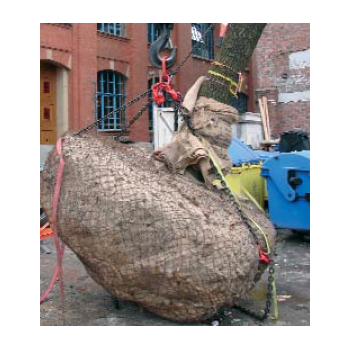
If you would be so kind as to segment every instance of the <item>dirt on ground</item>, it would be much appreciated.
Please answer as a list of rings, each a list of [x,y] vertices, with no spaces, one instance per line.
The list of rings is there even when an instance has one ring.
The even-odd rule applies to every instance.
[[[83,266],[71,250],[66,249],[63,264],[64,291],[65,295],[63,305],[60,301],[58,283],[54,288],[48,299],[40,305],[40,325],[45,326],[180,326],[204,326],[208,323],[180,323],[168,321],[150,313],[133,303],[115,300],[101,287],[92,280],[86,272]],[[287,230],[279,230],[277,241],[277,251],[275,271],[279,317],[277,321],[270,318],[262,323],[235,309],[229,310],[230,315],[223,321],[221,325],[236,326],[310,326],[310,248],[309,237]],[[40,273],[41,293],[44,292],[49,283],[56,264],[56,257],[54,244],[51,239],[45,241],[41,248],[41,269]],[[263,277],[252,292],[250,300],[245,301],[241,304],[257,311],[264,309],[266,289],[266,271]]]

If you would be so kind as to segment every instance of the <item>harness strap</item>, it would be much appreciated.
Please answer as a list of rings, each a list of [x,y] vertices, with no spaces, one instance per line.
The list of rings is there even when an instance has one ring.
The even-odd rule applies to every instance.
[[[269,257],[271,250],[268,237],[264,229],[254,220],[247,214],[246,214],[249,220],[256,226],[263,236],[265,240],[267,250],[268,251],[264,252],[259,243],[258,247],[258,252],[259,262],[264,262],[262,263],[268,264],[270,260]],[[226,180],[222,172],[220,167],[216,161],[211,151],[207,148],[207,153],[213,164],[219,173],[220,173],[221,177],[226,184],[232,194],[235,198],[239,206],[242,208],[241,204],[238,198],[235,193]],[[278,321],[278,307],[277,300],[276,281],[274,280],[272,284],[273,291],[272,289],[274,308],[274,319]]]
[[[229,88],[229,92],[237,98],[239,97],[237,95],[241,90],[243,80],[242,75],[240,72],[237,73],[239,78],[238,81],[238,82],[233,81],[232,79],[221,74],[217,72],[210,70],[207,73],[211,75],[219,77],[226,81],[227,81],[230,83]]]
[[[207,151],[209,157],[216,169],[220,174],[224,182],[225,182],[231,193],[234,197],[240,208],[242,208],[242,206],[236,194],[227,182],[225,177],[222,172],[220,167],[216,161],[212,153],[208,148]],[[253,225],[254,224],[261,233],[265,240],[267,251],[265,254],[266,256],[271,253],[267,234],[266,233],[264,229],[250,216],[246,213],[247,216]],[[260,252],[261,247],[259,248],[258,246],[258,248]]]
[[[58,277],[59,280],[61,302],[63,302],[64,293],[63,289],[62,270],[62,262],[65,245],[64,243],[60,243],[57,233],[57,213],[60,191],[61,183],[64,167],[64,161],[61,152],[62,139],[60,138],[57,142],[56,147],[56,151],[60,158],[57,173],[56,182],[53,199],[52,218],[52,225],[54,241],[55,241],[57,260],[57,264],[52,277],[49,285],[47,289],[40,298],[40,303],[42,303],[48,296],[52,290]]]

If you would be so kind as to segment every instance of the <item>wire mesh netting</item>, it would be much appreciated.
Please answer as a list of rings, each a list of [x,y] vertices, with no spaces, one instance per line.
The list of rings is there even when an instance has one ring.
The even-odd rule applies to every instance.
[[[217,313],[220,308],[230,306],[247,295],[262,273],[262,267],[259,263],[257,248],[247,228],[225,194],[208,190],[204,185],[188,177],[169,173],[164,165],[154,160],[148,150],[90,136],[74,137],[68,134],[63,139],[63,155],[65,165],[57,216],[58,235],[75,253],[91,277],[115,298],[136,302],[150,311],[167,319],[179,321],[194,321],[207,319]],[[47,216],[51,220],[52,202],[59,156],[52,150],[41,174],[41,203]],[[274,241],[275,232],[269,220],[250,203],[242,199],[243,208],[261,226],[268,232],[270,242]],[[265,247],[264,241],[261,237],[261,245]]]

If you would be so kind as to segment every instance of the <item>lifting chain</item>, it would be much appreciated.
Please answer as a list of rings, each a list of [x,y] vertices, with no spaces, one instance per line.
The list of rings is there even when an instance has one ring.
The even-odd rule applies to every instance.
[[[273,253],[271,251],[268,257],[268,276],[267,293],[265,306],[264,311],[261,315],[244,307],[239,305],[235,305],[234,308],[260,321],[263,321],[267,319],[270,313],[272,304],[274,283],[275,280],[274,275],[274,261],[272,257]],[[254,228],[252,226],[249,218],[242,208],[235,195],[231,191],[226,182],[221,172],[217,169],[216,165],[212,162],[214,171],[217,179],[219,180],[224,192],[227,194],[231,202],[239,214],[243,222],[251,234],[254,242],[260,248],[260,243],[257,235]],[[195,129],[192,127],[190,117],[187,111],[181,106],[181,115],[184,121],[191,132],[195,137]],[[224,317],[228,317],[226,315],[224,316],[217,315],[220,321],[223,321]],[[215,323],[218,322],[215,318]]]
[[[107,119],[112,115],[118,112],[125,110],[129,106],[137,102],[147,95],[151,95],[151,89],[149,89],[136,97],[132,100],[126,103],[120,107],[108,113],[104,116],[74,134],[74,136],[78,136],[82,134],[87,131],[91,130],[93,128],[101,122]],[[151,96],[149,98],[149,102],[145,105],[142,108],[129,122],[129,123],[120,130],[121,135],[118,136],[118,138],[122,136],[127,130],[142,114],[153,101],[152,100]],[[176,75],[181,67],[186,63],[188,59],[196,48],[199,47],[200,42],[193,45],[192,49],[183,60],[175,70],[169,72],[169,76]],[[174,108],[175,113],[174,126],[176,126],[175,131],[177,131],[178,112],[180,105],[179,103],[175,102],[175,110]],[[212,23],[206,30],[203,35],[203,39],[204,41],[209,31],[213,28],[214,24]]]
[[[182,98],[180,95],[180,101],[174,101],[174,132],[177,132],[178,130],[178,121],[180,108],[181,106]]]
[[[149,99],[147,103],[135,114],[125,126],[124,125],[120,131],[117,131],[121,134],[117,136],[117,139],[120,139],[131,126],[134,123],[139,119],[144,112],[148,109],[149,105],[153,103],[151,96],[149,96]]]
[[[123,135],[129,127],[138,119],[147,108],[148,106],[152,101],[150,96],[151,94],[151,89],[148,90],[142,93],[130,101],[126,103],[120,107],[106,114],[105,116],[98,119],[97,120],[81,130],[74,134],[74,136],[78,136],[85,132],[90,130],[102,121],[108,119],[112,115],[116,113],[124,110],[129,106],[130,106],[139,101],[144,97],[149,94],[149,102],[145,105],[142,108],[127,124],[127,125],[123,127],[120,131]]]
[[[260,321],[263,321],[267,319],[269,315],[271,310],[273,294],[274,272],[274,261],[272,258],[272,251],[269,256],[268,267],[268,276],[267,293],[265,307],[263,314],[259,314],[253,311],[247,309],[239,305],[235,305],[234,308],[249,315],[254,318]],[[260,246],[259,240],[254,228],[252,226],[248,217],[242,208],[236,197],[232,193],[222,175],[215,166],[213,163],[213,168],[216,176],[224,190],[224,191],[229,197],[231,202],[234,206],[239,214],[243,222],[250,232],[255,244],[258,246]]]

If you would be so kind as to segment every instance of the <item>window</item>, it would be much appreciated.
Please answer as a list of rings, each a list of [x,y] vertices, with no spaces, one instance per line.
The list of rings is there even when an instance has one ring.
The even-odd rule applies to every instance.
[[[97,119],[103,118],[107,114],[118,108],[124,104],[126,100],[126,79],[123,75],[111,70],[106,70],[98,72],[97,83],[97,97],[96,101],[97,105]],[[125,122],[125,110],[113,114],[108,118],[99,122],[98,129],[103,130],[119,130]]]
[[[208,28],[213,24],[205,23],[192,23],[191,32],[192,41],[193,55],[209,59],[214,59],[214,29],[213,25],[208,31]],[[205,31],[206,35],[204,36]]]
[[[157,39],[160,34],[160,27],[155,24],[156,23],[147,23],[147,31],[148,43],[151,43]]]
[[[104,33],[111,34],[115,36],[124,37],[126,37],[126,23],[97,23],[97,31]]]
[[[161,26],[157,25],[157,23],[148,23],[147,26],[147,33],[148,43],[150,44],[156,40],[160,35],[161,31]],[[171,49],[173,46],[171,36],[172,35],[170,32],[170,37],[168,42],[166,43],[165,48],[167,49]]]

